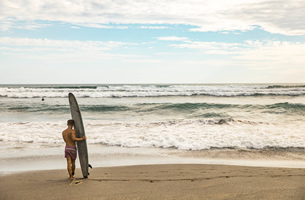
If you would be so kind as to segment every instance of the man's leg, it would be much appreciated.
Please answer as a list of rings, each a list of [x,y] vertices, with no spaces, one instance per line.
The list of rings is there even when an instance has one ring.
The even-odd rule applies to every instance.
[[[72,177],[74,177],[75,171],[75,160],[71,159],[72,163]]]
[[[72,174],[72,160],[69,156],[67,159],[67,168],[69,175],[69,179],[73,179]]]

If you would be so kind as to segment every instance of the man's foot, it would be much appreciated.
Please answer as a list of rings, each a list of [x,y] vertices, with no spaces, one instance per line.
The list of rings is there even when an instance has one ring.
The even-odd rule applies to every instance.
[[[72,180],[74,179],[74,177],[70,177],[67,179]]]
[[[75,173],[73,171],[72,174],[72,178],[74,178]]]

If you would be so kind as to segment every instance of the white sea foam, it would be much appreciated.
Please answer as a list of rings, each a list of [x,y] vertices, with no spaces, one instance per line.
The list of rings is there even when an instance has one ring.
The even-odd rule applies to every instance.
[[[224,96],[228,97],[241,96],[266,95],[281,95],[294,96],[305,95],[305,87],[274,87],[266,85],[166,85],[168,86],[148,85],[100,85],[102,86],[90,87],[51,87],[53,86],[45,87],[40,87],[34,86],[30,87],[0,87],[0,97],[17,98],[39,98],[43,97],[52,98],[66,98],[69,92],[73,92],[76,97],[108,98],[111,97],[148,97],[171,96],[191,96],[196,95],[219,96]]]
[[[174,148],[188,150],[202,150],[214,148],[253,148],[257,149],[268,148],[303,148],[305,135],[304,131],[304,125],[301,123],[296,123],[292,125],[266,124],[249,123],[240,121],[236,121],[224,123],[220,123],[216,120],[185,120],[166,122],[149,122],[127,123],[112,123],[94,120],[85,122],[86,133],[88,137],[88,143],[95,144],[103,144],[112,146],[135,147],[162,148]],[[64,122],[34,122],[20,123],[2,122],[0,125],[0,142],[39,143],[62,144],[63,142],[61,133],[65,126]]]

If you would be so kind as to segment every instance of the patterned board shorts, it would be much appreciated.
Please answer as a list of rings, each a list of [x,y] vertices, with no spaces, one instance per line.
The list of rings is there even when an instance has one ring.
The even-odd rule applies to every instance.
[[[77,151],[76,146],[66,146],[65,149],[65,158],[69,158],[69,157],[73,160],[75,160],[77,157]]]

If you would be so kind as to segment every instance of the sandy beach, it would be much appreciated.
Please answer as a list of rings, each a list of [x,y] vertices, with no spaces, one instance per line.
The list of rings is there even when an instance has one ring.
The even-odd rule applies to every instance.
[[[79,169],[77,169],[74,181],[67,180],[67,171],[65,170],[30,171],[32,172],[17,173],[0,177],[0,199],[79,199],[185,199],[305,199],[305,169],[295,168],[248,167],[243,166],[213,165],[183,164],[185,165],[171,164],[173,165],[145,165],[114,167],[107,167],[95,168],[91,171],[90,178],[83,180]]]

